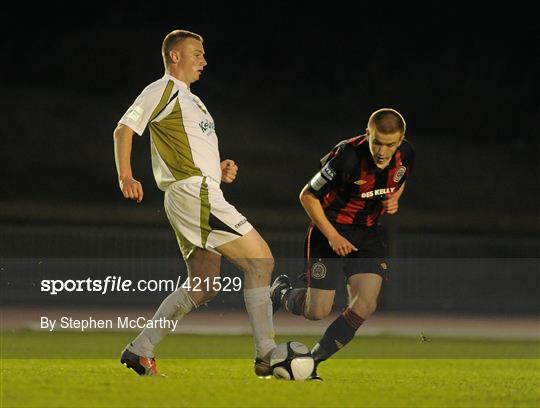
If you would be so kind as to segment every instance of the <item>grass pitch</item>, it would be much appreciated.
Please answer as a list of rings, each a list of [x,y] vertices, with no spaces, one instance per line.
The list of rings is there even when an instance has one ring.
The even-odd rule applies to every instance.
[[[140,377],[120,365],[118,360],[120,351],[134,333],[102,332],[82,333],[4,332],[2,336],[1,407],[311,407],[538,407],[540,403],[540,366],[538,342],[495,341],[435,339],[422,343],[415,339],[381,337],[357,338],[335,358],[321,365],[319,372],[325,383],[260,380],[252,372],[252,339],[248,336],[168,336],[158,350],[158,369],[167,377]],[[311,345],[317,340],[313,337],[293,336],[295,340]],[[278,342],[292,339],[278,337]]]

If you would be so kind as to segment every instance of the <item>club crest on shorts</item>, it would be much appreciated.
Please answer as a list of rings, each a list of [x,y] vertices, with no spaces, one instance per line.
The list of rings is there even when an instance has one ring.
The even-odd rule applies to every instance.
[[[326,267],[323,263],[319,262],[317,262],[312,265],[311,270],[311,274],[312,278],[317,279],[323,279],[326,275],[327,271]]]
[[[406,171],[406,167],[404,166],[400,166],[394,175],[393,180],[395,183],[399,182],[404,175]]]

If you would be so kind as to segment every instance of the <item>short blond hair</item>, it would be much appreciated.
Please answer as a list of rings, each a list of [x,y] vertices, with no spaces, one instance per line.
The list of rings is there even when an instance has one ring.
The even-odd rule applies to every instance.
[[[197,40],[203,43],[203,38],[198,34],[185,30],[178,30],[173,31],[166,35],[163,42],[162,47],[162,53],[163,61],[166,67],[171,62],[170,57],[170,52],[176,44],[183,41],[187,38],[192,38]]]
[[[406,123],[402,115],[397,111],[391,108],[382,108],[372,113],[369,119],[368,124],[368,128],[374,129],[380,133],[385,134],[389,134],[399,132],[404,135],[406,131]]]

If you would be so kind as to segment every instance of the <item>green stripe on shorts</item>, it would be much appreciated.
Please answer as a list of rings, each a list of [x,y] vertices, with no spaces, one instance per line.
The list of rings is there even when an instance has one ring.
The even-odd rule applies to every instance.
[[[196,246],[186,239],[182,234],[175,230],[175,234],[180,248],[181,253],[185,260],[189,260],[188,259],[196,248]]]
[[[209,235],[211,231],[210,223],[210,207],[208,186],[206,182],[206,177],[204,177],[201,186],[200,194],[201,206],[200,219],[201,235],[201,239],[202,247],[206,249],[206,243]]]

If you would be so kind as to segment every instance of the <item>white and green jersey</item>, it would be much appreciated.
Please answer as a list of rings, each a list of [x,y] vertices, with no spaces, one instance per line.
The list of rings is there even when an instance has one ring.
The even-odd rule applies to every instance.
[[[140,136],[148,125],[151,141],[152,164],[154,176],[159,189],[165,191],[171,183],[194,176],[205,176],[219,183],[221,178],[220,159],[217,136],[213,119],[204,105],[198,97],[192,93],[185,83],[167,74],[165,76],[149,85],[145,88],[118,123],[129,127]]]

